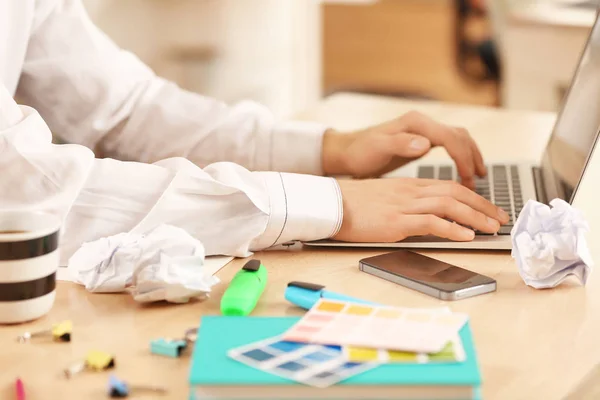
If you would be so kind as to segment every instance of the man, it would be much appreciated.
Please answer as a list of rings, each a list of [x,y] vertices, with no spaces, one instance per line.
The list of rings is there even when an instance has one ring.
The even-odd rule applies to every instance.
[[[474,176],[486,174],[480,152],[465,130],[439,124],[415,112],[362,131],[342,134],[319,124],[275,121],[269,111],[250,101],[231,107],[209,98],[187,92],[158,77],[130,53],[122,51],[92,24],[79,0],[0,0],[0,190],[0,208],[47,210],[64,217],[62,245],[63,264],[83,242],[126,231],[143,232],[161,223],[179,226],[202,241],[208,253],[240,256],[290,240],[311,240],[331,237],[348,241],[396,241],[412,235],[432,234],[454,240],[471,240],[474,232],[463,225],[494,233],[508,218],[507,214],[462,185],[413,179],[339,180],[319,175],[351,175],[355,177],[375,177],[425,154],[433,146],[444,146],[456,163],[464,184],[472,187]],[[51,131],[73,145],[51,145]],[[18,106],[12,98],[17,98],[28,106]],[[106,158],[98,160],[90,149]]]

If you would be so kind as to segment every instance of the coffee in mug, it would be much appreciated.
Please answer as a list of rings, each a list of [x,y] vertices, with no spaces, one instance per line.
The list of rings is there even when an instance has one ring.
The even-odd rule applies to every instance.
[[[0,211],[0,324],[18,323],[34,320],[48,313],[54,304],[55,297],[56,275],[60,260],[59,251],[60,220],[57,216],[47,213],[28,211]]]

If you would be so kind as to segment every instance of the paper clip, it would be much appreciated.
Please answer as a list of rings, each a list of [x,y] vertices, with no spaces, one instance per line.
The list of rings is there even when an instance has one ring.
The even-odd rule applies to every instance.
[[[177,339],[161,338],[150,341],[150,349],[152,354],[176,358],[181,356],[184,351],[189,348],[189,346],[196,342],[197,335],[197,327],[186,330],[183,339]]]
[[[121,380],[112,374],[109,378],[108,391],[109,397],[114,398],[127,398],[130,394],[139,392],[146,393],[153,393],[163,395],[167,393],[166,389],[160,387],[144,386],[140,385],[132,386]]]
[[[186,341],[188,344],[192,344],[196,342],[197,338],[197,336],[198,328],[191,328],[187,330],[186,331],[184,337]]]
[[[22,335],[17,338],[17,342],[24,343],[35,337],[51,335],[54,341],[65,342],[70,342],[72,335],[72,322],[68,320],[53,325],[51,329],[35,332],[26,332]]]
[[[162,338],[150,341],[150,349],[152,354],[160,355],[175,358],[180,356],[187,347],[188,343],[184,340],[168,339]]]
[[[99,351],[89,351],[84,361],[73,364],[64,370],[65,377],[70,378],[74,375],[86,369],[89,369],[93,371],[101,371],[109,369],[115,367],[115,358],[110,354],[105,352]]]

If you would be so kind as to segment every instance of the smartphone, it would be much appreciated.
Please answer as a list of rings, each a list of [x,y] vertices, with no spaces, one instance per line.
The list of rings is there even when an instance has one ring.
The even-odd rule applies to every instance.
[[[495,291],[496,287],[496,281],[489,277],[425,256],[409,251],[401,250],[360,260],[359,268],[362,271],[434,297],[444,300],[457,300]]]

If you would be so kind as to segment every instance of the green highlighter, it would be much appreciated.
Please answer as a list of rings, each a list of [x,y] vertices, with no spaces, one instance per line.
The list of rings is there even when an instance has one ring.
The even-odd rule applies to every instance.
[[[221,300],[221,311],[224,316],[245,316],[252,312],[264,290],[267,282],[267,269],[262,265],[260,260],[249,260],[244,266],[232,279]]]

